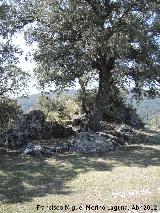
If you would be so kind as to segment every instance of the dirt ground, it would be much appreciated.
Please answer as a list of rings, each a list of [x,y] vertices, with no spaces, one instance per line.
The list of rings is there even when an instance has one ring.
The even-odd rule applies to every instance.
[[[75,153],[55,154],[51,158],[22,156],[18,152],[1,149],[0,152],[0,213],[11,213],[60,212],[121,212],[142,212],[146,213],[151,212],[160,213],[160,131],[148,130],[146,131],[137,131],[134,137],[134,141],[123,149],[97,156],[81,155]],[[46,144],[51,143],[55,143],[55,140],[45,141]]]

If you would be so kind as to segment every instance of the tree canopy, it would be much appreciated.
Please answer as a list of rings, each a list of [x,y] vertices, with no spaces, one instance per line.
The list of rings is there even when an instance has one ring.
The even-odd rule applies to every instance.
[[[11,127],[13,120],[17,118],[17,117],[21,112],[21,108],[17,103],[16,101],[11,99],[0,96],[0,133],[6,130]]]
[[[21,107],[18,105],[16,101],[9,98],[12,94],[17,94],[20,89],[22,91],[25,85],[25,79],[28,75],[20,69],[17,64],[18,64],[19,56],[20,56],[22,52],[19,48],[14,45],[13,44],[12,39],[14,34],[16,33],[20,26],[22,27],[16,10],[11,4],[7,4],[8,1],[2,1],[0,4],[0,133],[9,128],[12,122],[18,115],[21,111]]]
[[[7,5],[7,4],[8,3],[4,2],[0,5],[0,96],[5,96],[8,94],[15,93],[19,90],[17,89],[24,87],[25,83],[24,78],[27,76],[26,73],[21,70],[17,65],[20,54],[21,55],[22,51],[12,43],[12,37],[18,28],[18,23],[19,21],[15,10],[11,5]]]
[[[110,107],[111,103],[117,104],[120,94],[120,88],[124,89],[126,84],[133,83],[134,87],[133,91],[136,96],[139,97],[146,92],[145,88],[152,94],[159,89],[160,68],[159,57],[160,31],[159,0],[147,0],[143,1],[135,0],[128,1],[124,0],[66,0],[36,0],[32,1],[23,2],[21,9],[26,13],[26,20],[30,17],[35,24],[34,28],[29,30],[26,34],[28,41],[38,41],[39,49],[34,56],[38,66],[35,72],[41,85],[49,84],[53,82],[59,87],[70,86],[74,84],[76,78],[79,78],[89,73],[92,79],[99,74],[99,89],[96,100],[93,116],[94,120],[94,124],[99,123],[102,112]]]
[[[131,78],[135,82],[136,88],[144,86],[154,87],[154,83],[158,83],[159,71],[159,23],[159,5],[158,1],[106,1],[98,0],[92,1],[88,0],[78,1],[37,1],[30,2],[29,9],[35,20],[38,20],[37,26],[32,33],[33,38],[39,43],[39,52],[36,53],[35,58],[39,65],[37,73],[43,82],[55,81],[59,85],[66,82],[69,83],[77,77],[84,73],[93,72],[96,68],[99,72],[101,63],[114,63],[112,78],[122,84],[126,79],[125,77]],[[38,7],[35,13],[35,7]]]

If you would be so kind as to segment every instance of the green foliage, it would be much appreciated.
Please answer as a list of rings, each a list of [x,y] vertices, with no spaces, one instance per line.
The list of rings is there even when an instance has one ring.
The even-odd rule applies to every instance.
[[[29,20],[35,23],[27,30],[26,35],[28,42],[37,41],[39,49],[33,56],[37,64],[35,73],[41,86],[54,83],[60,89],[74,85],[77,79],[82,86],[86,86],[86,82],[98,76],[99,86],[97,95],[89,123],[91,129],[97,131],[100,127],[100,123],[103,112],[109,109],[111,105],[115,106],[122,103],[120,91],[126,89],[126,85],[134,84],[133,92],[138,99],[146,94],[146,87],[150,95],[157,94],[153,91],[159,92],[160,84],[160,75],[159,71],[160,65],[159,61],[160,51],[160,44],[159,40],[160,32],[159,0],[149,0],[143,1],[133,0],[129,1],[123,0],[119,1],[87,0],[67,0],[63,1],[47,0],[36,0],[34,1],[23,1],[19,8],[19,12],[26,20],[27,24]],[[83,90],[83,105],[84,107],[85,99],[85,90]],[[80,81],[85,75],[85,80]]]
[[[151,128],[160,129],[160,115],[155,116],[157,117],[151,119],[151,120],[148,121],[147,125]]]
[[[114,89],[116,85],[123,88],[128,83],[130,78],[136,85],[133,91],[137,96],[141,96],[143,90],[146,86],[152,90],[157,88],[156,83],[159,87],[159,38],[160,34],[159,29],[159,0],[141,1],[108,1],[96,0],[92,1],[88,0],[62,1],[47,1],[37,0],[33,2],[24,2],[23,9],[23,13],[30,14],[37,23],[36,27],[26,33],[29,41],[38,41],[39,49],[34,56],[38,66],[35,71],[41,85],[49,84],[53,82],[60,87],[70,86],[75,83],[75,79],[89,73],[94,76],[104,69],[111,74],[111,78]],[[112,60],[112,66],[109,65]]]
[[[16,119],[21,112],[21,108],[17,103],[16,101],[6,98],[2,97],[0,97],[0,133],[6,130],[10,127],[11,127],[14,120],[15,119]]]
[[[96,97],[97,95],[97,91],[98,93],[97,89],[88,89],[85,91],[85,95],[82,90],[79,90],[78,94],[77,95],[76,99],[80,106],[81,105],[82,106],[83,102],[82,104],[82,100],[83,100],[86,107],[86,111],[88,112],[92,109],[91,108],[95,102]],[[83,110],[82,108],[82,113],[84,113]]]
[[[26,84],[26,83],[25,79],[28,75],[20,69],[17,65],[18,61],[18,57],[22,54],[22,52],[19,48],[14,46],[12,42],[12,39],[14,34],[17,30],[19,27],[19,20],[17,12],[15,8],[8,4],[8,1],[2,1],[0,4],[0,132],[4,131],[11,126],[14,119],[18,116],[21,111],[21,109],[17,102],[8,98],[11,94],[17,94],[20,88],[22,92],[22,90]]]
[[[12,93],[17,93],[18,89],[23,87],[26,85],[24,80],[28,75],[20,69],[17,65],[18,61],[18,57],[22,54],[22,52],[19,48],[14,46],[12,43],[12,37],[16,31],[18,27],[18,21],[19,23],[18,17],[16,11],[11,5],[7,5],[7,4],[4,0],[3,2],[0,6],[0,96],[5,96]]]
[[[76,101],[75,98],[67,97],[67,96],[65,97],[61,95],[55,98],[51,98],[47,96],[41,96],[39,99],[37,106],[38,109],[42,110],[45,114],[48,120],[54,120],[58,121],[63,122],[66,120],[70,120],[72,119],[80,113],[80,107]]]

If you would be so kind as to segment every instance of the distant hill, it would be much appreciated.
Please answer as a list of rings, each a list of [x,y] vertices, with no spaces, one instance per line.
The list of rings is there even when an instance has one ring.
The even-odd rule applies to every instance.
[[[133,105],[137,110],[137,112],[143,120],[145,122],[146,122],[156,117],[156,116],[160,116],[160,98],[154,98],[156,99],[148,98],[150,99],[145,98],[145,99],[141,101],[138,103],[137,104],[135,100],[133,100]]]
[[[33,109],[35,109],[35,107],[37,103],[38,99],[41,95],[42,94],[33,94],[35,95],[30,95],[24,98],[18,98],[18,105],[19,103],[22,107],[22,109],[25,113]]]
[[[31,110],[35,109],[38,101],[38,98],[43,94],[40,93],[36,94],[30,95],[24,98],[24,97],[22,98],[18,98],[18,105],[19,103],[22,107],[22,109],[25,113]],[[73,89],[63,92],[63,95],[66,95],[71,97],[75,95],[78,92],[76,91],[78,90]],[[56,97],[57,95],[57,93],[50,93],[49,96],[52,97]]]
[[[134,106],[137,110],[137,112],[139,115],[143,120],[145,122],[154,118],[157,116],[160,116],[160,98],[156,98],[154,99],[148,98],[150,99],[145,98],[145,99],[137,103],[135,99],[132,100],[133,107]],[[22,107],[23,111],[26,112],[28,111],[36,108],[36,106],[38,99],[41,95],[40,93],[38,94],[31,95],[26,98],[20,98],[19,97],[18,102]],[[64,95],[71,96],[71,97],[75,95],[77,92],[77,90],[73,89],[64,92]],[[127,99],[127,103],[131,103],[131,95],[129,95]],[[57,96],[57,94],[56,93],[52,93],[48,96],[53,97]]]

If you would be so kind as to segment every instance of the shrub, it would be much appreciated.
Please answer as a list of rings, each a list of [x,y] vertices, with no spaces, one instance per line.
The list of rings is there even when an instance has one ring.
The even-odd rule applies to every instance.
[[[4,132],[5,131],[12,126],[13,122],[18,116],[19,115],[22,113],[20,105],[19,106],[15,100],[12,100],[8,98],[2,97],[0,97],[0,133]]]
[[[41,96],[39,99],[38,103],[37,108],[41,110],[45,113],[47,120],[51,120],[50,121],[54,120],[60,122],[64,122],[67,120],[71,120],[75,117],[80,114],[80,107],[78,103],[74,97],[60,96],[59,96],[55,98],[51,98],[47,96]]]

